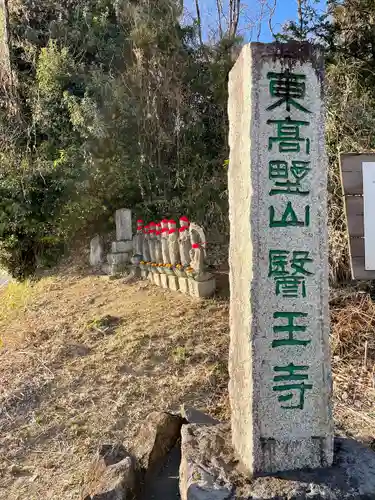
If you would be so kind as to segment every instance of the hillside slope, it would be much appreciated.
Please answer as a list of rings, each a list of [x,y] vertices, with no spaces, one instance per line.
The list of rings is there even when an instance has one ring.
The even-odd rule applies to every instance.
[[[228,319],[228,302],[225,298],[199,302],[176,293],[161,290],[142,281],[130,284],[101,277],[76,275],[44,278],[34,285],[11,284],[0,294],[0,321],[2,345],[0,356],[0,497],[5,500],[78,499],[81,486],[88,465],[99,444],[116,441],[129,442],[145,416],[154,409],[177,411],[182,402],[193,405],[224,421],[229,418],[227,387]],[[335,367],[336,413],[338,430],[370,441],[375,437],[374,391],[371,382],[371,361],[368,369],[361,369],[356,359],[342,361],[335,345]],[[345,301],[334,307],[334,329],[339,324],[340,314],[348,320],[348,309]]]

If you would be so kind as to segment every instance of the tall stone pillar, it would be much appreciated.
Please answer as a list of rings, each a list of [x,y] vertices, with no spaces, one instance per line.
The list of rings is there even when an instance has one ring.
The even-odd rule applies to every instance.
[[[323,60],[320,51],[309,44],[296,42],[281,45],[254,43],[245,46],[230,74],[229,85],[230,153],[229,168],[230,238],[230,287],[231,291],[230,322],[231,337],[229,362],[233,444],[242,464],[253,475],[305,468],[315,468],[331,465],[333,458],[333,430],[331,408],[331,376],[329,342],[326,156],[324,137],[323,81]]]

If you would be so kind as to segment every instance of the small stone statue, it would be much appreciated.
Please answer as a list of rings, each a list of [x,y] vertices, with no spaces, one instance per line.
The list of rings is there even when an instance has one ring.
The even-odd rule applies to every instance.
[[[161,243],[162,253],[163,263],[165,264],[169,264],[170,262],[169,250],[168,241],[169,232],[168,225],[168,220],[164,219],[161,222]]]
[[[156,226],[155,239],[155,262],[159,264],[162,263],[162,256],[161,237],[161,224],[157,222]]]
[[[204,272],[204,257],[203,250],[200,245],[199,243],[194,243],[192,244],[192,248],[190,251],[191,263],[190,265],[193,269],[196,274],[196,277],[201,276]]]
[[[179,236],[179,249],[181,261],[182,266],[188,267],[190,263],[190,257],[191,241],[189,231],[189,221],[186,216],[182,216],[179,220],[180,221]]]
[[[156,225],[153,221],[148,225],[150,226],[149,231],[149,245],[151,260],[151,262],[155,263],[156,261],[155,249],[156,229]]]
[[[205,234],[202,228],[195,223],[191,223],[189,229],[192,246],[190,253],[191,261],[190,265],[194,272],[194,279],[197,281],[206,281],[212,278],[213,275],[205,271],[206,242]]]
[[[173,220],[169,220],[168,223],[169,233],[168,246],[169,250],[170,262],[173,266],[174,265],[178,264],[180,260],[179,252],[178,235],[177,236],[176,222]]]
[[[144,226],[144,230],[143,248],[142,252],[143,258],[145,262],[150,262],[151,258],[149,244],[149,225],[145,225],[147,226]]]
[[[138,256],[142,256],[140,257],[143,258],[143,241],[144,237],[143,230],[143,220],[139,219],[138,221],[137,219],[137,230],[135,235],[133,238],[133,254]]]

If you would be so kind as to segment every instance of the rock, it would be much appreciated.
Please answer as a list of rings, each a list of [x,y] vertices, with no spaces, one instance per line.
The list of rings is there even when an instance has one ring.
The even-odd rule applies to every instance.
[[[254,481],[250,488],[245,490],[245,494],[250,494],[255,498],[262,500],[273,500],[277,493],[282,500],[306,499],[329,500],[369,500],[375,498],[375,453],[360,443],[352,439],[336,438],[334,449],[334,462],[332,467],[318,470],[290,472],[278,475],[278,477],[260,478]]]
[[[157,473],[160,469],[167,455],[175,445],[180,436],[181,427],[184,421],[180,416],[171,414],[164,412],[157,412],[155,411],[147,417],[134,441],[132,451],[138,460],[140,465],[146,473],[146,477],[151,474]]]
[[[184,419],[190,424],[200,424],[215,425],[220,423],[219,421],[204,413],[192,407],[187,406],[184,403],[181,407],[181,414]]]
[[[180,476],[180,492],[181,500],[224,500],[233,498],[234,485],[226,470],[234,470],[236,465],[230,439],[230,428],[228,424],[208,425],[191,424],[183,426],[181,432],[181,453]]]
[[[334,449],[334,462],[332,467],[312,470],[291,471],[267,477],[261,477],[251,480],[241,473],[241,469],[235,456],[231,444],[230,428],[228,424],[220,424],[215,426],[191,425],[183,426],[181,436],[180,492],[182,500],[222,500],[226,499],[255,500],[375,500],[375,452],[352,439],[336,438]]]
[[[102,444],[98,451],[97,461],[102,460],[105,466],[113,465],[119,462],[125,458],[129,455],[123,445],[119,444]],[[108,318],[112,318],[109,315]],[[108,317],[104,318],[105,319]]]
[[[137,487],[137,467],[136,460],[126,452],[126,451],[121,445],[115,446],[107,445],[103,445],[99,450],[96,458],[90,468],[86,477],[86,485],[80,499],[87,500],[133,500]]]

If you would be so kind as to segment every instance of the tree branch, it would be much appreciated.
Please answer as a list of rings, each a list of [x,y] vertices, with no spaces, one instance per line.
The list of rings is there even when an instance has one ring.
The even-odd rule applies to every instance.
[[[197,17],[198,29],[198,33],[201,47],[203,48],[202,26],[201,19],[201,15],[200,11],[199,0],[195,0],[196,11]]]

